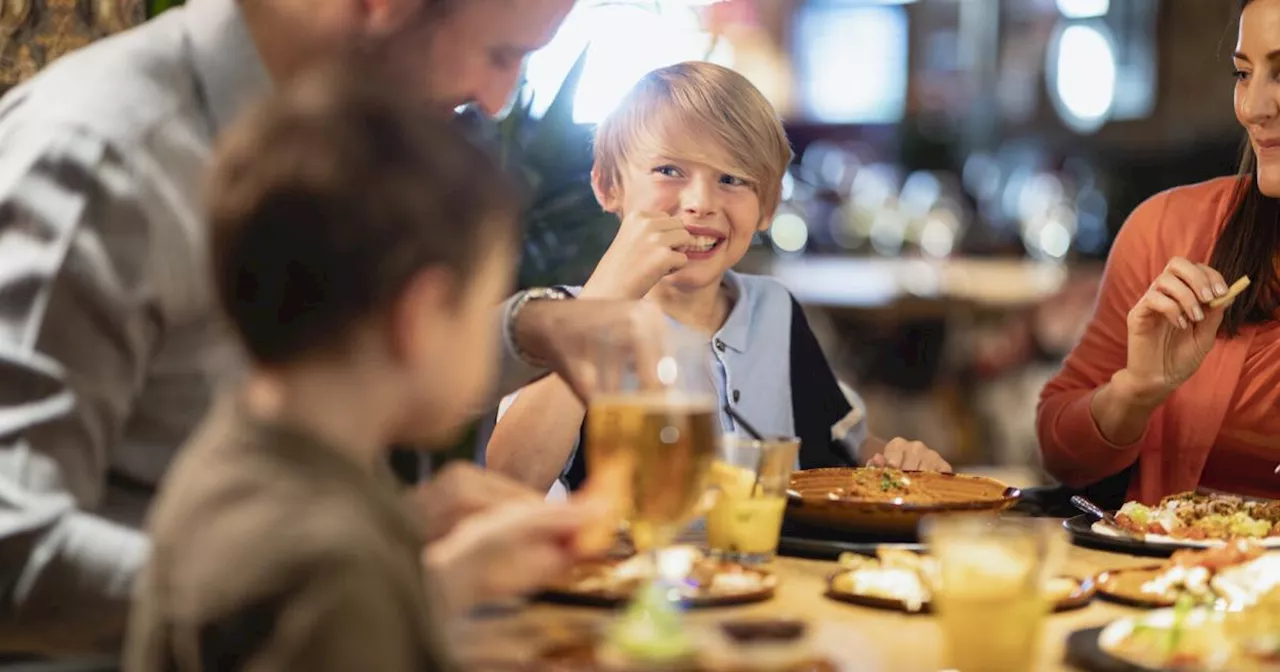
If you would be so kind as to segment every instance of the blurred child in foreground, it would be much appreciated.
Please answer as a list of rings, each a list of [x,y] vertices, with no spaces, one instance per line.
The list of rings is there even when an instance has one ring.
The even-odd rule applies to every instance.
[[[588,504],[509,503],[466,518],[429,547],[385,468],[388,445],[446,445],[488,393],[499,346],[492,312],[511,287],[518,235],[515,197],[495,164],[443,120],[355,69],[331,68],[285,88],[233,130],[220,151],[210,189],[213,271],[218,298],[253,365],[243,386],[213,411],[174,465],[152,513],[153,556],[138,586],[127,645],[126,669],[147,672],[198,670],[456,670],[444,633],[449,614],[485,598],[529,590],[563,571],[576,559],[573,536],[592,513]]]

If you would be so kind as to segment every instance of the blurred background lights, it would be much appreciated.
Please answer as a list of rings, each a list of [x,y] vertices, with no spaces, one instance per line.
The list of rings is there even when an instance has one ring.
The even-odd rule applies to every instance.
[[[1060,117],[1074,130],[1083,133],[1093,132],[1105,123],[1115,102],[1117,73],[1116,55],[1109,32],[1103,24],[1067,24],[1057,35],[1051,54],[1052,99]]]
[[[1110,0],[1055,0],[1058,10],[1066,19],[1080,19],[1095,18],[1105,16],[1110,8]]]
[[[807,245],[809,234],[806,222],[800,215],[792,212],[781,212],[775,217],[769,230],[770,235],[773,245],[778,252],[788,254],[794,254],[802,252]]]

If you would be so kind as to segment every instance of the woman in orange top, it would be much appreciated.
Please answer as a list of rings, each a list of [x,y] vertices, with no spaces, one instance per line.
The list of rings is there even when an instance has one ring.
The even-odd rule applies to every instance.
[[[1280,23],[1280,0],[1243,0],[1235,58],[1235,114],[1249,136],[1239,176],[1169,190],[1153,197],[1135,210],[1118,235],[1108,260],[1096,311],[1082,339],[1041,394],[1036,424],[1046,469],[1070,487],[1084,487],[1127,472],[1127,497],[1150,503],[1168,494],[1203,487],[1249,495],[1280,498],[1280,362],[1280,283],[1276,262],[1280,247]],[[1253,282],[1228,305],[1214,309],[1209,302],[1226,295],[1229,285],[1245,275]]]

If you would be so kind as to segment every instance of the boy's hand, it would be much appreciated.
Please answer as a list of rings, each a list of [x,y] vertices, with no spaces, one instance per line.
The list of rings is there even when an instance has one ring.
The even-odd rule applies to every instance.
[[[659,213],[634,213],[623,219],[617,235],[583,288],[581,296],[589,298],[618,298],[641,299],[665,276],[683,267],[689,261],[682,249],[692,243],[693,236],[686,230],[682,220]]]
[[[451,462],[429,480],[416,486],[409,494],[411,514],[421,520],[425,538],[429,543],[448,534],[464,519],[499,505],[510,503],[537,503],[544,499],[544,495],[500,474],[466,462]]]
[[[424,564],[443,593],[447,606],[453,614],[461,614],[482,603],[523,596],[547,586],[565,575],[579,557],[574,539],[582,527],[600,515],[598,506],[591,500],[583,499],[570,502],[504,503],[465,519],[450,533],[427,547],[423,555]]]
[[[876,467],[887,467],[908,470],[951,472],[952,466],[936,452],[920,441],[912,441],[899,437],[891,440],[864,462],[869,466]]]

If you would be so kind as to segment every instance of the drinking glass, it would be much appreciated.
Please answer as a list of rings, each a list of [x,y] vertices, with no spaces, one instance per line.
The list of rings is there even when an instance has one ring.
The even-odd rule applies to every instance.
[[[588,406],[584,447],[588,460],[588,488],[605,494],[617,503],[618,517],[624,521],[637,550],[652,551],[669,545],[682,528],[694,516],[706,488],[706,474],[718,447],[720,431],[714,388],[710,389],[706,363],[710,351],[707,342],[679,332],[668,336],[653,371],[638,371],[634,354],[619,345],[622,340],[605,331],[596,342],[597,393]]]
[[[723,437],[717,461],[713,462],[709,479],[714,498],[706,519],[707,543],[712,553],[726,560],[747,564],[757,564],[771,561],[776,554],[791,475],[798,455],[800,440],[796,438],[771,438],[763,440],[727,435]]]
[[[1053,520],[969,514],[958,514],[927,518],[922,524],[923,535],[939,566],[934,588],[934,602],[945,643],[947,667],[962,672],[1035,669],[1043,621],[1050,608],[1044,585],[1061,564],[1066,545],[1062,530]]]

